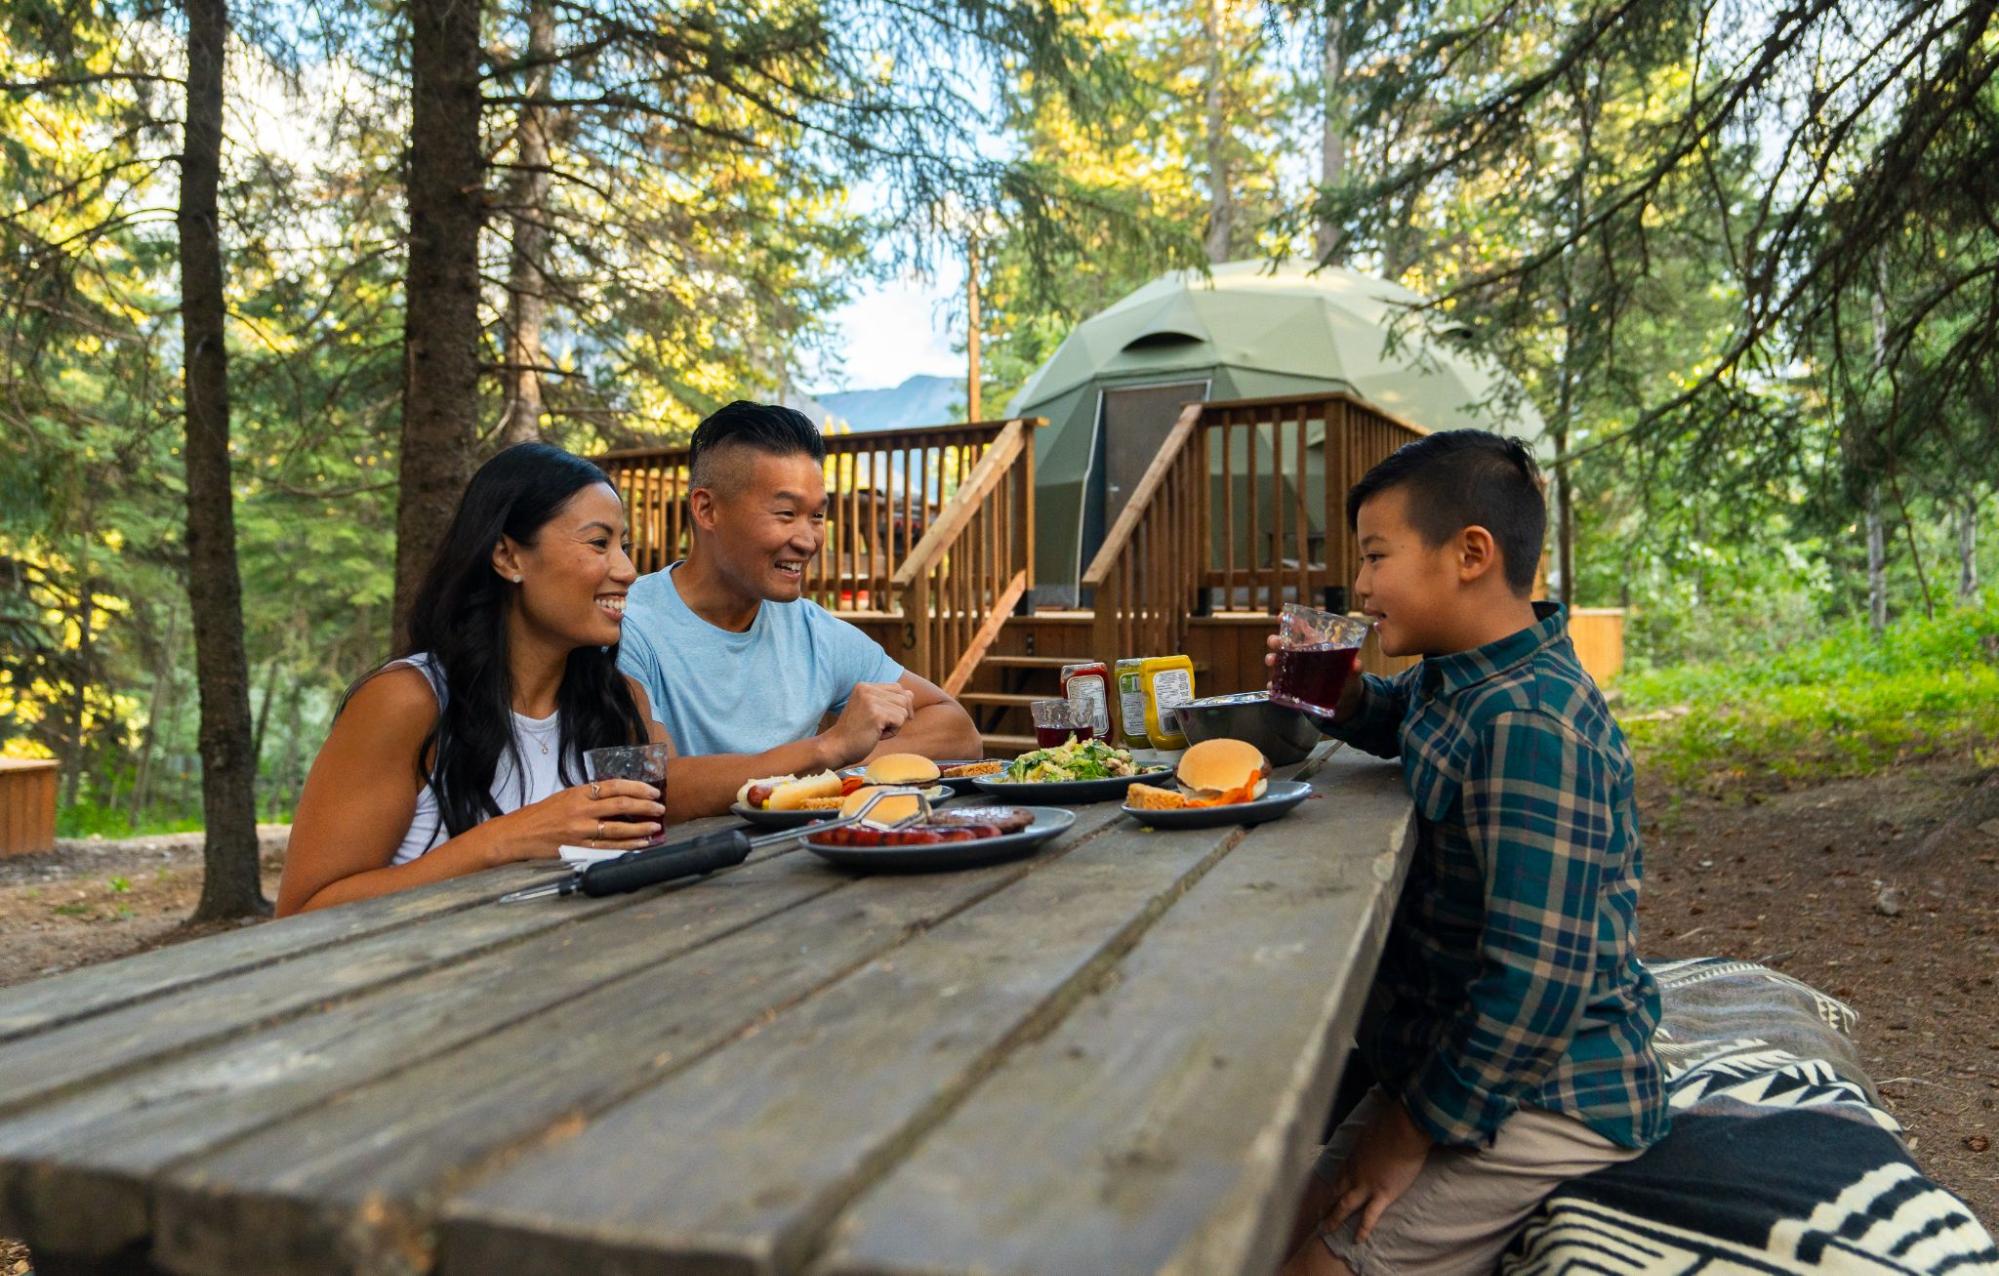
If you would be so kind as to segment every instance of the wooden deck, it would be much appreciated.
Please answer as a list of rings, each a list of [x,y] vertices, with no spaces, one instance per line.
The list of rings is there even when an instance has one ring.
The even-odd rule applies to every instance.
[[[833,870],[803,851],[770,853],[712,879],[624,896],[497,905],[496,896],[549,870],[518,867],[196,942],[0,992],[0,1233],[25,1237],[48,1272],[557,1274],[610,1272],[887,1273],[1266,1272],[1275,1258],[1406,868],[1411,822],[1398,768],[1342,751],[1306,763],[1322,797],[1265,827],[1158,833],[1139,829],[1112,804],[1085,806],[1073,830],[1028,860],[960,873],[864,877]]]

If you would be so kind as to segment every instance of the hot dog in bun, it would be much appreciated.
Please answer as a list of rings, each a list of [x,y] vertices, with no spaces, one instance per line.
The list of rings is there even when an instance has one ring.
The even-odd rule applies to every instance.
[[[739,790],[736,801],[747,809],[781,811],[811,809],[815,802],[832,799],[835,804],[841,796],[843,787],[840,777],[830,771],[801,777],[789,775],[770,777],[748,781]]]

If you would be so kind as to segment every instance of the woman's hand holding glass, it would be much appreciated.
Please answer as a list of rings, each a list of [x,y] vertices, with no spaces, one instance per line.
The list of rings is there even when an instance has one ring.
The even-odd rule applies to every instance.
[[[563,845],[622,851],[644,847],[657,839],[662,828],[665,810],[658,787],[635,780],[607,779],[576,785],[500,818],[512,827],[508,844],[519,849],[512,858],[553,857]]]

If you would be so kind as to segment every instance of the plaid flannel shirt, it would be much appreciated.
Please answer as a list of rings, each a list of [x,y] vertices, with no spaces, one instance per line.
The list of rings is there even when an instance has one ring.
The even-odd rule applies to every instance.
[[[1400,757],[1419,818],[1419,844],[1363,1019],[1359,1043],[1376,1076],[1402,1099],[1415,1123],[1443,1145],[1487,1144],[1520,1105],[1571,1115],[1622,1147],[1645,1147],[1662,1136],[1668,1125],[1661,1064],[1651,1044],[1659,1013],[1658,985],[1636,957],[1636,914],[1641,866],[1632,759],[1622,734],[1575,654],[1560,607],[1538,603],[1536,625],[1477,649],[1424,660],[1391,680],[1368,675],[1362,709],[1327,731],[1381,757]]]

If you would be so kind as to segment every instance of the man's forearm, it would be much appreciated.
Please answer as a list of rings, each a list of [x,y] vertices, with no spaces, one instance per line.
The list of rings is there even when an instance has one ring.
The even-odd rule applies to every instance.
[[[955,701],[945,701],[918,708],[894,736],[884,739],[868,754],[868,760],[890,753],[916,753],[937,760],[973,759],[983,757],[984,743],[969,715]]]

